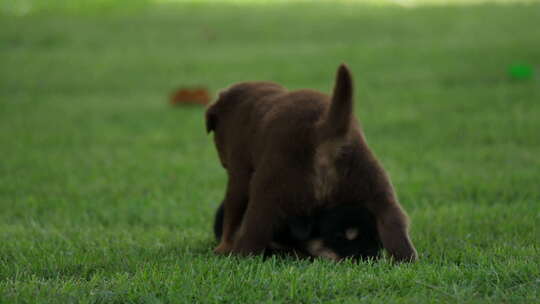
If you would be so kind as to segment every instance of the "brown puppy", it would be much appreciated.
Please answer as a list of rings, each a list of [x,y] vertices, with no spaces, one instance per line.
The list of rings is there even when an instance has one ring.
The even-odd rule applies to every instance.
[[[341,65],[338,70],[332,97],[312,90],[289,91],[277,84],[268,82],[247,82],[234,85],[220,94],[219,99],[206,111],[206,127],[208,132],[215,131],[214,139],[220,160],[228,175],[228,182],[224,202],[223,236],[214,252],[224,254],[231,253],[244,255],[262,253],[272,240],[274,233],[285,225],[285,218],[292,216],[311,216],[316,210],[344,205],[364,207],[374,215],[379,236],[383,246],[393,258],[399,261],[413,261],[418,257],[408,234],[408,219],[398,201],[388,176],[368,147],[362,131],[353,114],[353,83],[351,73],[345,65]]]

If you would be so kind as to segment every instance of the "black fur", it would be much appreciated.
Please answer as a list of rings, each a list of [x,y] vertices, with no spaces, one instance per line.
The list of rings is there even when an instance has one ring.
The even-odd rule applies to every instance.
[[[319,215],[316,226],[317,230],[312,232],[311,238],[319,238],[323,240],[325,247],[329,248],[343,258],[363,259],[370,258],[376,258],[379,254],[382,248],[382,244],[378,236],[375,219],[374,216],[369,213],[367,209],[351,206],[342,206],[326,210]],[[348,240],[345,235],[345,231],[350,228],[357,229],[359,234],[358,237],[352,240]]]
[[[268,255],[289,251],[301,256],[310,256],[306,249],[306,245],[310,240],[319,239],[323,241],[324,246],[330,249],[342,258],[364,259],[371,258],[377,258],[382,250],[382,244],[378,236],[375,219],[373,215],[366,209],[353,206],[347,206],[345,205],[321,210],[311,217],[303,216],[288,218],[286,228],[276,232],[272,241],[285,249],[267,248],[265,254]],[[223,205],[220,205],[216,211],[214,225],[214,233],[217,240],[221,240],[223,219]],[[348,240],[345,235],[345,231],[351,228],[357,229],[359,233],[358,237],[352,240]]]

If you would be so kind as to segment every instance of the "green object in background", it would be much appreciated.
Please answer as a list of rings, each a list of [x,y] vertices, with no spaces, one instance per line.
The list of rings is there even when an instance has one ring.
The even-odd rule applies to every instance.
[[[510,66],[508,70],[509,75],[511,79],[518,80],[527,80],[532,78],[533,74],[533,68],[531,65],[525,64],[515,64],[511,66]]]

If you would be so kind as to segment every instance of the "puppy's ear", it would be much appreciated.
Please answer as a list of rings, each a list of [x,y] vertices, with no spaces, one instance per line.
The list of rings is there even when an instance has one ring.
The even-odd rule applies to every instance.
[[[288,220],[288,225],[292,238],[298,241],[304,241],[308,240],[313,230],[313,224],[309,217],[302,216],[293,217]]]
[[[212,104],[207,110],[205,115],[206,129],[207,133],[214,131],[217,126],[217,116],[215,112],[215,104]]]
[[[328,137],[340,137],[345,135],[349,129],[351,122],[353,107],[353,81],[351,73],[348,67],[344,63],[338,67],[330,108],[323,124],[324,131]]]

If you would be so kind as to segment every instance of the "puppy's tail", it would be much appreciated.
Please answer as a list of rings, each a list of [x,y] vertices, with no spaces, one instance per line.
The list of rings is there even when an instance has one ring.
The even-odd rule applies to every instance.
[[[325,135],[329,137],[340,137],[346,134],[350,127],[353,110],[353,82],[352,75],[349,69],[345,64],[341,64],[337,71],[336,80],[331,101],[330,107],[322,125]]]

